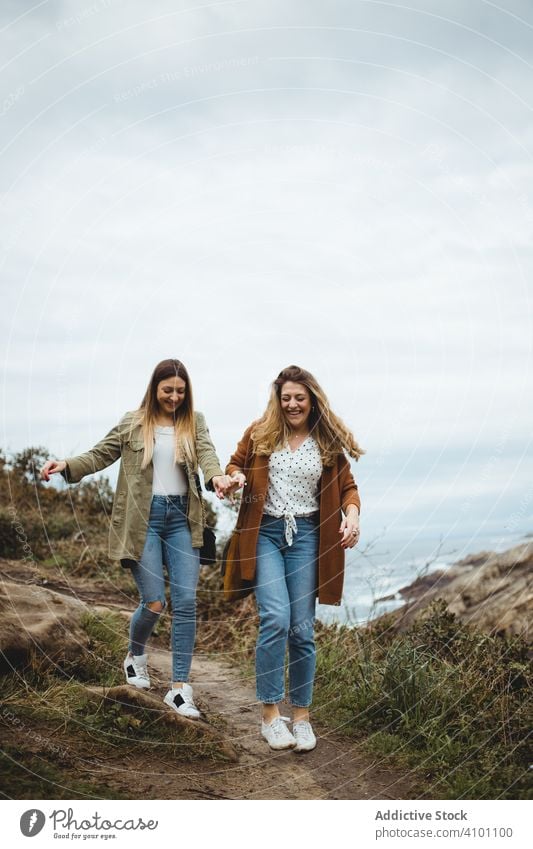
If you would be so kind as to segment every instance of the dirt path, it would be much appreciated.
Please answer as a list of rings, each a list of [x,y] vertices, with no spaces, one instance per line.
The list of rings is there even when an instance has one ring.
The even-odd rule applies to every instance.
[[[216,714],[224,720],[227,736],[239,753],[239,763],[214,767],[210,770],[190,764],[188,774],[202,798],[207,795],[217,798],[240,799],[382,799],[413,798],[413,784],[408,777],[380,766],[377,759],[373,760],[360,752],[357,745],[347,745],[324,735],[319,736],[318,746],[313,752],[299,755],[290,752],[272,752],[259,735],[259,707],[256,702],[253,683],[243,678],[235,668],[217,659],[197,654],[194,659],[191,679],[198,705],[207,715]],[[170,651],[155,650],[150,653],[150,668],[156,671],[153,690],[164,695],[170,675]]]
[[[197,703],[208,722],[220,729],[238,752],[237,762],[212,761],[205,758],[179,762],[165,751],[157,750],[153,756],[134,751],[119,755],[105,751],[76,759],[76,770],[89,779],[105,782],[115,791],[130,795],[133,791],[131,798],[254,799],[415,799],[421,796],[419,785],[409,773],[393,770],[363,751],[360,744],[345,740],[314,723],[319,743],[313,752],[298,755],[290,751],[272,752],[259,735],[260,712],[255,697],[255,684],[237,668],[224,661],[197,651],[194,657],[191,677]],[[126,624],[132,611],[126,609],[119,594],[96,592],[81,582],[76,586],[50,581],[48,585],[56,592],[74,596],[90,605],[93,610],[120,612]],[[152,684],[149,693],[161,701],[168,688],[171,670],[171,651],[152,645],[149,650],[149,668]],[[37,575],[21,574],[11,565],[9,578],[19,583],[38,583]]]

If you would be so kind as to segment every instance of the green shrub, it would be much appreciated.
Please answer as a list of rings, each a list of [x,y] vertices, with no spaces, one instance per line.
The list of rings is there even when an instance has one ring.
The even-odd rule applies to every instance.
[[[315,702],[317,713],[327,713],[329,724],[342,729],[343,734],[366,735],[371,743],[374,737],[383,752],[385,735],[390,737],[391,745],[432,772],[435,780],[428,795],[434,798],[529,798],[530,735],[532,723],[530,690],[532,677],[527,645],[519,638],[505,639],[480,633],[459,623],[442,602],[435,602],[424,622],[417,624],[406,634],[377,639],[370,629],[320,628],[317,633],[318,655]]]

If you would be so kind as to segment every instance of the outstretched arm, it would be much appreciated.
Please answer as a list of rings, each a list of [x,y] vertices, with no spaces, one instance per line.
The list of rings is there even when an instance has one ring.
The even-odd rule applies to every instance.
[[[101,470],[109,466],[121,456],[121,442],[118,424],[99,442],[90,450],[78,456],[58,461],[50,460],[45,463],[41,471],[41,478],[46,481],[50,480],[50,475],[60,472],[68,483],[77,483],[85,476]]]

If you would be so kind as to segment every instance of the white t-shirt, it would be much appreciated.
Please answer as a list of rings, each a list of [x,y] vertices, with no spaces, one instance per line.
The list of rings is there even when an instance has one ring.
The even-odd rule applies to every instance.
[[[288,545],[292,545],[293,533],[297,533],[297,524],[294,517],[308,515],[319,509],[318,492],[318,485],[322,472],[322,461],[319,448],[315,439],[310,434],[294,452],[288,446],[271,454],[269,460],[269,481],[264,509],[265,514],[277,517],[285,517],[285,536]]]
[[[183,466],[175,462],[175,445],[174,426],[154,426],[155,439],[152,462],[153,462],[153,478],[152,495],[186,495],[188,491],[188,481]]]

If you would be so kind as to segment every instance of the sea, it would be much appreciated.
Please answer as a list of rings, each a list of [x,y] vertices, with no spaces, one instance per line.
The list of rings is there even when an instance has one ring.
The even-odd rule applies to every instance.
[[[360,625],[401,606],[404,602],[398,591],[411,583],[419,576],[446,569],[468,555],[485,551],[501,552],[520,544],[531,541],[533,535],[522,532],[499,534],[478,531],[474,533],[441,537],[419,537],[415,536],[400,538],[384,533],[381,537],[377,536],[368,543],[363,538],[356,549],[347,552],[343,599],[339,606],[317,605],[317,617],[325,623],[334,624]]]
[[[526,521],[521,527],[501,529],[504,525],[495,525],[491,532],[482,527],[460,533],[457,529],[446,534],[425,530],[405,529],[402,534],[388,529],[373,534],[365,526],[360,542],[356,548],[347,551],[343,598],[340,605],[317,605],[317,618],[328,624],[360,625],[401,606],[404,602],[398,591],[412,583],[418,577],[439,570],[445,570],[468,555],[486,551],[501,552],[532,540],[531,526]],[[235,512],[214,498],[208,497],[217,513],[217,528],[222,537],[229,535],[235,523]]]

